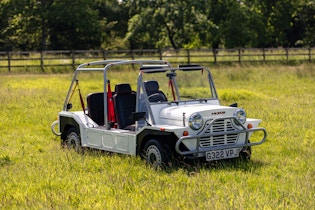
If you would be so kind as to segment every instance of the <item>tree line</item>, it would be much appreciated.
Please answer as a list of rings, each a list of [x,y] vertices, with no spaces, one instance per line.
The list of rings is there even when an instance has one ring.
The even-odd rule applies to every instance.
[[[200,0],[196,1],[188,0],[2,0],[0,4],[0,51],[25,50],[42,50],[105,49],[149,49],[170,47],[176,49],[184,48],[188,49],[205,48],[242,48],[249,47],[254,48],[277,47],[315,47],[315,0]]]

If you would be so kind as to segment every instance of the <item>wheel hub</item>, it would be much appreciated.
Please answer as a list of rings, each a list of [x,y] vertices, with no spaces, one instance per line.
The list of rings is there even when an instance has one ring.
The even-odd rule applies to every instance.
[[[161,165],[162,161],[162,158],[160,152],[156,146],[154,145],[152,145],[147,148],[147,160],[150,164],[155,165]]]

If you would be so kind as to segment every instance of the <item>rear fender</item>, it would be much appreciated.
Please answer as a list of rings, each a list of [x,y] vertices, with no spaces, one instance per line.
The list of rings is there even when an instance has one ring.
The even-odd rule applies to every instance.
[[[63,116],[59,116],[59,129],[61,133],[61,139],[65,140],[67,131],[72,127],[75,127],[79,132],[80,130],[80,128],[79,123],[72,118]]]
[[[83,138],[85,134],[84,132],[85,128],[92,127],[97,127],[98,125],[86,115],[82,112],[69,112],[63,111],[59,113],[59,130],[61,134],[61,138],[64,139],[68,129],[71,127],[74,127],[80,132],[81,138],[84,142],[84,138]]]

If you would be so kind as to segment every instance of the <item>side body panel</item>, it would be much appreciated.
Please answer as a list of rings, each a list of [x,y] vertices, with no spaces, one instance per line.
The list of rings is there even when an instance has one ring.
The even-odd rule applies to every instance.
[[[113,128],[109,130],[103,126],[99,126],[92,120],[86,115],[82,112],[71,112],[63,111],[59,113],[59,130],[62,134],[61,138],[65,139],[66,131],[71,127],[75,127],[80,133],[82,147],[86,147],[93,148],[107,151],[120,153],[132,155],[136,155],[136,136],[135,132],[130,131],[126,130],[115,129]]]
[[[87,146],[88,147],[99,149],[107,151],[120,153],[132,155],[136,155],[136,136],[134,132],[127,131],[115,129],[108,130],[101,126],[100,127],[92,128],[87,128],[85,129]]]

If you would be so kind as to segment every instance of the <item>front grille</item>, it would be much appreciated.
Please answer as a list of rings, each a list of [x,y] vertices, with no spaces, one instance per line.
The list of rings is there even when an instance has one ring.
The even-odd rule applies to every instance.
[[[215,146],[230,145],[235,144],[238,138],[239,134],[237,133],[233,134],[219,135],[215,135],[215,133],[237,131],[237,130],[232,124],[231,119],[224,119],[220,120],[216,120],[213,125],[209,127],[209,129],[205,132],[206,136],[208,134],[214,134],[214,136],[206,137],[201,137],[200,140],[200,147],[202,147],[202,148]],[[209,120],[206,124],[207,127],[210,123],[210,121]]]

